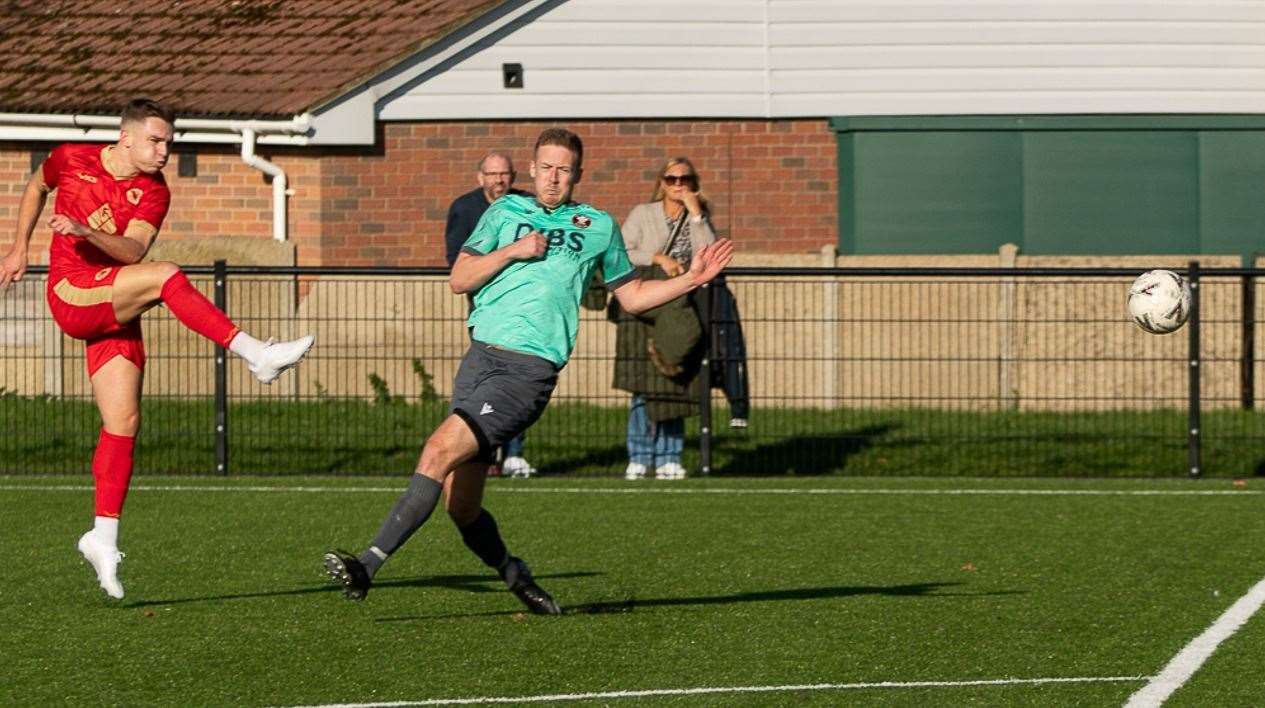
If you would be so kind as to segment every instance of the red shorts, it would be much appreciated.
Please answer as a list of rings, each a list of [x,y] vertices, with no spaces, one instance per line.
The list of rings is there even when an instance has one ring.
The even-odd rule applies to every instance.
[[[143,370],[146,359],[139,318],[127,323],[118,323],[113,306],[113,283],[121,267],[98,267],[89,266],[82,268],[60,268],[49,273],[46,295],[54,320],[66,335],[86,341],[86,357],[89,376],[93,375],[106,363],[116,356],[122,356]]]

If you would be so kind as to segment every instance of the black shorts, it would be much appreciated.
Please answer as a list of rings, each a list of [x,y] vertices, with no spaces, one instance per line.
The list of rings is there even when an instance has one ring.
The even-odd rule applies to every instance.
[[[498,448],[530,427],[542,414],[557,383],[558,369],[550,362],[540,357],[501,348],[475,340],[462,360],[454,381],[451,413],[459,416],[469,425],[479,443],[479,453],[475,460],[493,462]]]

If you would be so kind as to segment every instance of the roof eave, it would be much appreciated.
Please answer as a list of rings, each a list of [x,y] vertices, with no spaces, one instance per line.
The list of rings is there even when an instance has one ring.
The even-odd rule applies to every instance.
[[[119,116],[41,113],[0,113],[0,140],[72,142],[77,141],[106,142],[118,139]],[[175,141],[180,142],[205,143],[241,143],[241,132],[246,129],[254,130],[259,135],[258,142],[266,144],[306,145],[311,137],[313,120],[310,114],[304,113],[287,120],[177,118],[175,125]]]
[[[490,0],[482,10],[452,21],[430,40],[416,43],[344,84],[337,89],[316,100],[308,107],[307,111],[316,114],[338,102],[345,97],[370,84],[378,77],[390,71],[410,58],[424,53],[452,37],[463,29],[473,26],[498,9],[508,6],[525,4],[532,0]],[[464,46],[464,42],[460,39],[456,42]]]

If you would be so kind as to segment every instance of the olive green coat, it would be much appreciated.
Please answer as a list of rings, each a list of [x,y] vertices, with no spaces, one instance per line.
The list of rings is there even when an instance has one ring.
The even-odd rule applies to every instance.
[[[616,323],[616,358],[613,381],[613,387],[640,395],[645,399],[648,417],[655,423],[698,414],[701,382],[698,375],[703,354],[702,328],[690,296],[683,296],[639,315],[629,315],[613,297],[607,310],[607,318]],[[638,276],[648,280],[667,278],[659,266],[637,267]],[[652,340],[659,355],[657,367],[649,353],[649,345]],[[660,368],[672,373],[670,377]]]

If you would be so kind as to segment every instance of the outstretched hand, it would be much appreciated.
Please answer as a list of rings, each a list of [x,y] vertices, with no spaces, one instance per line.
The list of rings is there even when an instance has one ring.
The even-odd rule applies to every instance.
[[[689,273],[693,281],[698,285],[707,283],[714,279],[731,261],[733,253],[733,245],[730,239],[720,239],[706,246],[693,257]]]
[[[20,252],[15,248],[0,260],[0,291],[7,290],[13,282],[20,281],[25,273],[28,259],[25,254]]]

